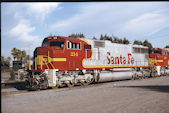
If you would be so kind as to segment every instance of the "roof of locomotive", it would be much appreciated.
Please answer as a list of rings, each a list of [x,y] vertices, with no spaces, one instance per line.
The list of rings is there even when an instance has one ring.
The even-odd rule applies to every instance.
[[[60,39],[74,41],[81,41],[79,38],[71,37],[58,36],[49,36],[47,37],[43,40],[47,40],[48,38],[48,40],[55,39]]]
[[[165,48],[163,49],[168,50],[169,53],[169,48]]]
[[[152,50],[165,50],[169,51],[169,48],[152,48]]]
[[[139,48],[146,48],[147,49],[149,47],[141,45],[134,45],[136,44],[132,45],[132,47]]]
[[[84,39],[90,42],[95,41],[104,42],[108,45],[113,44],[113,45],[124,46],[130,46],[136,48],[143,48],[148,49],[148,47],[146,46],[140,45],[126,44],[114,43],[108,40],[103,40],[89,39]]]
[[[78,38],[72,37],[58,36],[49,36],[45,38],[44,41],[46,40],[57,39],[61,39],[65,40],[74,41],[80,42],[84,40],[81,40],[80,41],[80,37]],[[90,41],[94,41],[107,42],[114,44],[121,45],[127,45],[137,48],[149,48],[146,46],[140,45],[126,44],[112,43],[111,41],[107,40],[99,40],[91,39],[87,38],[89,39],[84,39]]]

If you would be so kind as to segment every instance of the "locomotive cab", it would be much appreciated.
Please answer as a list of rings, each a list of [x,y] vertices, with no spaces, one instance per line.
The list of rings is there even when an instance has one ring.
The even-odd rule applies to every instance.
[[[150,53],[149,56],[149,64],[152,65],[156,66],[167,67],[168,65],[168,51],[164,49],[158,48],[153,48]]]
[[[36,48],[34,52],[34,70],[31,71],[36,72],[44,72],[46,68],[47,69],[56,69],[60,71],[67,70],[67,71],[76,70],[80,70],[84,67],[82,67],[82,63],[81,61],[85,58],[90,58],[91,56],[91,46],[81,39],[77,38],[66,37],[56,36],[52,36],[45,38],[42,43],[42,46]]]
[[[87,80],[87,79],[92,78],[90,74],[83,76],[78,76],[76,81],[72,81],[74,80],[74,75],[77,74],[81,74],[81,72],[84,68],[82,64],[83,63],[83,59],[87,59],[91,57],[92,55],[91,45],[84,40],[79,38],[66,37],[58,36],[50,36],[46,38],[43,41],[41,46],[36,48],[34,52],[34,58],[33,69],[31,70],[31,74],[28,78],[29,87],[32,88],[37,87],[34,89],[46,89],[49,85],[50,87],[54,86],[68,84],[70,85],[70,83],[74,84],[74,82],[78,82],[82,83]],[[62,80],[59,82],[57,82],[57,78],[58,79]],[[64,79],[66,75],[68,78]]]

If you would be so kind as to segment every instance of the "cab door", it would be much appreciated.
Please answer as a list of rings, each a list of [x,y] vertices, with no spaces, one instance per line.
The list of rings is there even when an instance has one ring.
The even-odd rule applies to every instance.
[[[81,47],[80,43],[68,41],[67,44],[67,55],[69,59],[68,64],[69,69],[72,70],[78,70],[80,66],[79,67],[80,63],[81,51]]]

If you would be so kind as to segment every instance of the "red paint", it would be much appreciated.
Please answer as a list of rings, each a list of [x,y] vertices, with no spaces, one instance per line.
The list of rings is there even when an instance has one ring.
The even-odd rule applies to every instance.
[[[159,60],[163,61],[164,62],[159,62],[152,64],[155,66],[168,67],[169,65],[168,63],[169,59],[169,51],[165,49],[157,48],[152,48],[151,51],[150,55],[149,53],[149,58],[150,58],[154,59],[158,61]]]
[[[110,60],[108,56],[107,55],[108,63],[109,64],[110,64]],[[110,55],[110,52],[107,52],[108,55]]]
[[[49,43],[52,41],[64,41],[64,49],[59,48],[55,47],[50,47],[50,45],[49,44],[46,46],[37,47],[37,55],[46,55],[42,58],[45,58],[46,60],[45,64],[42,66],[42,71],[43,71],[49,67],[49,69],[53,69],[54,66],[54,68],[59,70],[60,71],[68,70],[68,71],[72,70],[76,70],[77,67],[80,70],[84,69],[82,65],[82,62],[84,58],[90,58],[92,54],[92,50],[90,48],[89,49],[90,45],[86,43],[86,42],[76,38],[64,37],[58,36],[57,40],[56,38],[55,40],[54,37],[48,37],[43,40],[49,40]],[[73,43],[81,43],[81,49],[68,49],[67,46],[67,41],[71,41]],[[47,59],[48,53],[49,51],[49,57],[54,58],[66,58],[66,61],[59,61],[48,63]],[[40,71],[39,66],[38,67],[36,71]],[[77,53],[72,55],[74,56],[71,56],[72,52]],[[85,47],[88,47],[86,51],[84,47],[85,44]],[[78,57],[77,55],[78,53]],[[52,68],[52,64],[53,66]]]

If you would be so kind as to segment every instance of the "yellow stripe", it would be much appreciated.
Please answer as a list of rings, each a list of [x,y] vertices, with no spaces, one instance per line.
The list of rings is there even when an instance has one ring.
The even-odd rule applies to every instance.
[[[49,51],[48,50],[48,55],[47,58],[48,56],[48,60],[50,63]]]
[[[35,70],[37,70],[37,57],[35,57]]]
[[[163,60],[155,60],[155,62],[163,62]]]
[[[87,43],[88,44],[89,44],[85,39],[81,38],[79,39]]]
[[[48,61],[49,64],[51,61],[67,61],[67,59],[65,58],[52,58],[45,55],[38,55],[39,60],[40,59],[42,59],[44,60],[40,60],[42,61],[38,63],[41,64],[39,63],[43,63],[43,61],[46,61],[44,59],[46,59],[42,57],[47,57]]]
[[[83,67],[88,68],[109,68],[113,67],[111,68],[116,67],[147,67],[149,65],[127,65],[113,66],[84,66],[83,64]]]
[[[35,58],[35,70],[37,70],[37,65],[40,65],[41,67],[40,66],[41,70],[43,65],[46,65],[49,70],[48,62],[50,65],[51,63],[52,68],[54,69],[55,68],[53,64],[50,62],[54,61],[52,62],[64,61],[64,62],[68,60],[65,58],[53,58],[49,57],[49,53],[48,51],[48,56],[44,55],[39,55],[36,57]],[[45,57],[47,58],[44,58]]]
[[[156,63],[163,62],[163,60],[157,60],[153,58],[150,58],[149,60],[149,64],[152,65],[154,65]]]
[[[64,58],[51,58],[50,62],[51,61],[55,61],[53,62],[58,61],[66,61],[68,59]]]
[[[91,59],[93,56],[93,51],[91,47],[91,57],[86,59],[85,57],[82,61],[83,68],[84,67],[83,63],[85,59],[86,60],[91,60]],[[79,39],[85,42],[89,45],[90,45],[85,39],[81,38]]]

